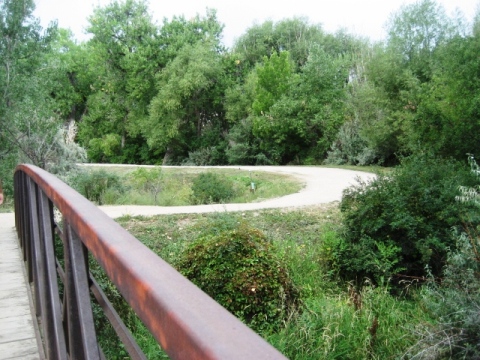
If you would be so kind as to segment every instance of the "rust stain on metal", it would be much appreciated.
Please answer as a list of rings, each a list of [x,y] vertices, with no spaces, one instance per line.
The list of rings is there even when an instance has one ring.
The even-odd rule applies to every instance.
[[[285,359],[284,356],[185,278],[90,202],[56,177],[32,165],[19,165],[16,171],[23,171],[37,183],[63,215],[77,235],[99,263],[133,309],[172,359]]]

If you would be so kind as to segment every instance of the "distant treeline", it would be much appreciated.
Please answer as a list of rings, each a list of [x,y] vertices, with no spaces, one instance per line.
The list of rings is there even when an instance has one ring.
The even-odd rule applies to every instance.
[[[402,7],[387,20],[388,36],[385,42],[375,43],[343,31],[331,34],[304,18],[295,18],[253,25],[228,49],[221,44],[223,26],[212,9],[189,20],[181,16],[155,23],[149,14],[147,3],[142,0],[117,1],[94,10],[86,30],[92,37],[87,42],[77,43],[69,32],[53,25],[44,32],[32,17],[33,1],[5,1],[1,7],[0,40],[2,119],[0,151],[6,154],[20,146],[22,155],[44,167],[51,163],[48,146],[55,143],[53,134],[47,141],[42,134],[60,125],[67,126],[70,135],[64,135],[86,150],[90,162],[169,164],[317,164],[321,163],[396,164],[399,158],[418,152],[429,152],[436,156],[464,159],[466,153],[476,153],[480,143],[480,23],[478,15],[472,25],[448,16],[439,4],[426,0]],[[41,155],[29,149],[39,144],[48,148]],[[55,156],[66,157],[70,152],[64,149]]]

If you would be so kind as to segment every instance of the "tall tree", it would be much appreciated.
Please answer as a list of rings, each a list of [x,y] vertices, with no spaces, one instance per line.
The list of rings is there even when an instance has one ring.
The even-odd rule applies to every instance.
[[[399,155],[407,155],[426,147],[431,148],[427,139],[422,139],[416,135],[425,120],[419,111],[425,98],[426,90],[432,86],[435,70],[440,49],[452,39],[459,34],[458,22],[447,17],[442,6],[431,0],[423,0],[402,7],[393,14],[388,24],[388,34],[387,43],[374,47],[373,56],[366,66],[366,87],[357,87],[355,94],[361,96],[370,96],[376,94],[373,103],[380,105],[384,109],[378,108],[375,116],[361,124],[369,144],[375,147],[374,151],[378,152],[383,160],[395,162]]]
[[[416,144],[420,143],[438,155],[447,157],[452,156],[462,161],[466,153],[480,154],[480,61],[478,55],[480,51],[480,34],[472,36],[457,37],[441,48],[437,57],[437,64],[433,72],[434,76],[428,87],[424,89],[416,115],[415,126],[410,129],[409,136],[409,143]]]
[[[50,74],[52,81],[51,97],[53,98],[56,113],[66,122],[76,122],[81,121],[83,115],[85,115],[87,98],[92,92],[91,84],[95,83],[95,75],[92,71],[91,60],[91,52],[84,43],[78,44],[74,41],[73,34],[70,30],[58,29],[57,35],[52,43],[52,51],[47,54],[47,60],[56,71]]]
[[[241,61],[246,63],[251,68],[262,61],[264,56],[270,57],[273,53],[279,53],[283,51],[288,51],[296,67],[304,65],[307,60],[311,46],[315,44],[323,43],[325,35],[320,25],[311,25],[306,18],[294,18],[280,21],[276,23],[272,21],[266,21],[261,24],[254,25],[245,32],[236,42],[233,49]]]
[[[431,77],[432,63],[435,50],[455,34],[455,30],[454,23],[446,16],[444,8],[433,0],[423,0],[416,3],[404,6],[396,13],[391,18],[388,31],[388,45],[399,57],[400,62],[410,69],[415,76],[422,82],[428,81]]]
[[[223,53],[225,50],[221,42],[222,33],[224,26],[218,20],[215,10],[207,8],[205,15],[198,14],[194,17],[188,20],[183,16],[174,16],[171,20],[165,19],[160,29],[159,36],[160,47],[162,51],[162,67],[174,59],[182,48],[187,45],[193,45],[200,41],[206,41],[210,43],[218,53]]]
[[[33,17],[34,4],[33,0],[4,0],[0,4],[0,159],[2,163],[0,176],[5,176],[7,182],[12,179],[12,174],[4,173],[10,171],[17,161],[27,161],[51,170],[63,154],[65,138],[58,133],[62,131],[62,121],[57,115],[51,94],[53,84],[51,75],[57,71],[56,63],[51,61],[48,55],[51,50],[51,42],[56,33],[56,25],[52,24],[44,33],[39,25],[39,21]]]
[[[98,6],[89,18],[90,25],[86,30],[93,35],[87,46],[91,55],[88,60],[91,71],[95,76],[95,80],[91,85],[92,92],[88,97],[86,114],[80,124],[80,140],[88,149],[91,156],[97,161],[141,162],[147,160],[140,156],[139,141],[130,132],[130,127],[147,115],[148,105],[155,93],[154,76],[159,67],[159,56],[158,29],[151,19],[146,2],[142,0],[127,0],[125,1],[115,1],[103,8]]]
[[[185,155],[189,151],[195,150],[191,148],[207,129],[217,126],[223,121],[224,115],[219,96],[223,96],[223,91],[217,91],[222,82],[223,70],[220,54],[216,51],[215,46],[208,42],[198,42],[193,45],[185,45],[176,56],[157,76],[157,84],[158,92],[152,101],[150,107],[150,116],[142,124],[141,129],[150,147],[165,151],[165,163],[171,155]]]

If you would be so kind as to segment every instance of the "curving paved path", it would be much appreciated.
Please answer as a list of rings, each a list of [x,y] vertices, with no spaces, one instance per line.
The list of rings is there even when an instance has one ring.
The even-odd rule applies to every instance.
[[[238,204],[223,204],[188,206],[171,206],[167,207],[157,206],[101,206],[100,208],[111,217],[115,218],[125,215],[143,215],[145,216],[163,214],[202,213],[229,211],[243,211],[274,208],[299,207],[323,204],[341,200],[342,191],[346,188],[356,183],[356,179],[360,178],[364,180],[369,180],[375,178],[374,174],[364,172],[331,168],[327,168],[300,166],[228,166],[224,167],[202,167],[205,168],[229,168],[256,171],[263,171],[291,175],[297,178],[305,184],[304,188],[296,193],[278,198],[270,199],[259,202]],[[100,165],[92,164],[91,166],[102,166]]]

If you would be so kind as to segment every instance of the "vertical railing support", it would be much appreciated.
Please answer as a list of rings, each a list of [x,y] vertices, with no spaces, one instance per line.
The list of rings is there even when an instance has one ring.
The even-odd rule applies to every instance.
[[[91,203],[53,175],[32,165],[20,165],[15,172],[15,208],[16,224],[24,258],[27,262],[29,281],[34,283],[36,312],[40,319],[43,341],[48,359],[86,359],[99,360],[104,358],[96,337],[91,300],[90,289],[133,359],[146,359],[125,325],[90,274],[88,267],[88,255],[102,267],[108,277],[166,352],[173,359],[241,360],[246,359],[285,359],[285,357],[185,278]],[[57,234],[63,242],[63,262],[55,257],[55,241]],[[53,205],[62,213],[63,231],[55,223],[53,216]],[[59,291],[59,280],[63,285],[63,295]]]
[[[100,359],[100,351],[96,336],[90,299],[88,275],[87,254],[85,247],[80,240],[72,230],[68,222],[64,221],[65,251],[65,281],[66,303],[66,309],[70,356],[74,359]]]
[[[45,292],[44,290],[45,300],[42,309],[45,333],[47,353],[50,354],[49,359],[65,359],[67,354],[65,337],[63,331],[61,302],[59,297],[59,293],[54,249],[53,216],[53,211],[51,203],[45,195],[43,191],[38,192],[38,208],[40,224],[41,246],[42,263],[44,264],[42,271],[43,279],[45,286]]]

